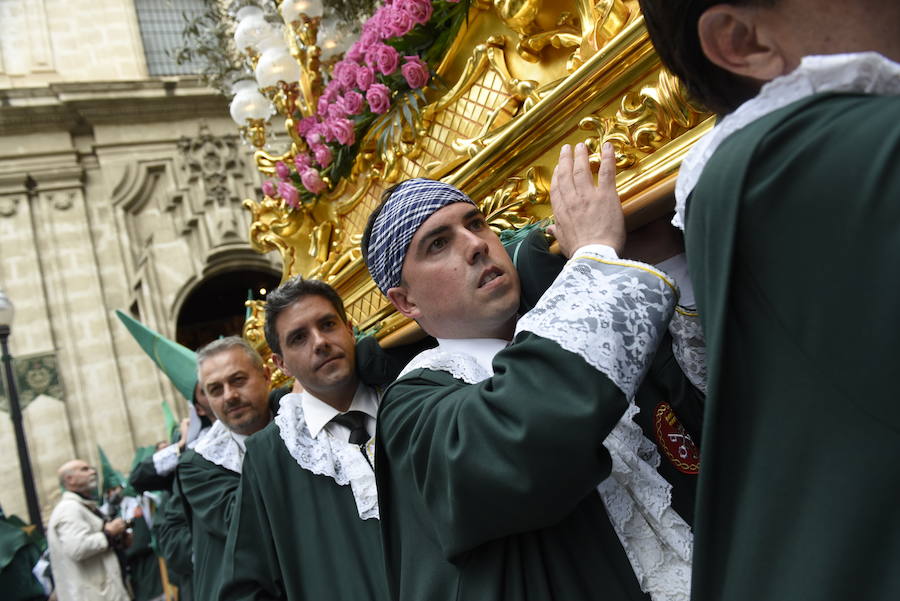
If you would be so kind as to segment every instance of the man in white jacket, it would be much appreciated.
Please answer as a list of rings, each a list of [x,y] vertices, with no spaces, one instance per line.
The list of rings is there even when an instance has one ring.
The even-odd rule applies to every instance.
[[[126,526],[121,517],[107,522],[92,496],[96,490],[98,472],[84,461],[76,459],[66,463],[58,471],[60,483],[64,491],[61,500],[51,515],[47,536],[58,601],[128,601],[130,596],[125,586],[114,547],[124,534]]]

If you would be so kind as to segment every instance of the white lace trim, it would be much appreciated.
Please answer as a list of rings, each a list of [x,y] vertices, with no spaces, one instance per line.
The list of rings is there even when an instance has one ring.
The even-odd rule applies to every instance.
[[[678,307],[669,324],[669,331],[672,336],[673,354],[682,371],[693,385],[705,394],[707,389],[706,344],[699,316],[695,311],[687,311]]]
[[[299,394],[291,393],[281,398],[279,412],[274,421],[278,427],[280,436],[290,454],[301,468],[318,475],[328,476],[341,486],[350,485],[356,504],[360,519],[379,518],[379,512],[375,474],[356,445],[335,438],[323,429],[317,438],[312,437],[307,427]],[[369,441],[365,449],[374,466],[374,439]]]
[[[683,230],[687,198],[696,185],[706,164],[721,144],[732,134],[762,117],[810,95],[826,92],[862,93],[884,95],[900,95],[900,65],[874,52],[856,53],[805,57],[797,69],[764,85],[757,96],[749,100],[721,120],[709,133],[696,143],[682,161],[676,186],[676,212],[672,224]]]
[[[195,446],[193,450],[209,461],[237,473],[241,474],[244,452],[231,433],[221,420],[217,420],[216,422]]]
[[[156,452],[152,455],[152,459],[155,471],[160,476],[166,476],[174,471],[178,463],[180,453],[177,443],[168,446]]]
[[[632,402],[616,426],[603,442],[612,459],[611,475],[597,487],[613,526],[643,591],[655,601],[688,601],[690,594],[693,537],[689,526],[671,507],[671,486],[656,470],[661,459],[654,444],[645,437],[633,418],[640,409]]]
[[[622,418],[604,441],[612,459],[612,474],[597,487],[612,523],[643,591],[649,593],[654,601],[687,601],[689,597],[693,538],[689,525],[671,508],[671,486],[656,470],[660,462],[660,457],[653,442],[647,439],[633,418],[640,410],[632,401]],[[474,357],[461,353],[449,353],[438,348],[425,351],[414,358],[404,372],[421,368],[445,372],[468,384],[476,384],[492,375]]]
[[[555,342],[563,348],[580,356],[591,365],[609,377],[630,400],[643,379],[659,340],[672,314],[676,296],[675,286],[664,274],[645,264],[632,261],[606,259],[585,253],[570,260],[534,308],[518,321],[516,332],[529,331]]]
[[[422,368],[437,371],[442,371],[448,373],[455,378],[469,384],[475,384],[491,377],[492,373],[484,368],[473,356],[462,353],[448,352],[438,347],[423,351],[413,358],[403,369],[397,379],[414,370]]]

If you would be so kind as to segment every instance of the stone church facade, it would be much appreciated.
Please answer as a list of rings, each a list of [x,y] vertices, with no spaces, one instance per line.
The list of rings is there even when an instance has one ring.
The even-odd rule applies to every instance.
[[[138,10],[172,10],[179,19],[182,2],[113,0],[66,3],[59,0],[1,0],[0,5],[0,287],[17,307],[10,341],[35,479],[45,519],[58,497],[57,466],[76,456],[96,464],[100,444],[117,468],[127,471],[135,448],[165,438],[160,402],[166,399],[179,415],[185,415],[184,401],[118,322],[113,310],[124,310],[173,340],[184,302],[210,278],[243,270],[268,273],[277,280],[282,269],[276,254],[258,255],[246,241],[250,215],[240,206],[243,199],[259,197],[259,175],[227,112],[227,100],[189,74],[162,75],[148,53],[150,43]],[[0,396],[0,502],[5,512],[27,516],[5,388]]]

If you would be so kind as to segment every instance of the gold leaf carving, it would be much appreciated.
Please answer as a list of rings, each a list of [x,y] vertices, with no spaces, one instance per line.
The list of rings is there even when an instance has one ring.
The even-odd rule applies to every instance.
[[[546,204],[549,198],[549,187],[542,175],[539,167],[530,167],[522,178],[518,176],[510,178],[498,189],[479,203],[479,207],[485,215],[488,225],[497,233],[510,229],[519,229],[534,222],[537,217],[529,211],[536,205]]]
[[[628,168],[634,166],[642,157],[652,153],[699,123],[708,116],[691,105],[681,82],[667,71],[661,70],[655,85],[643,87],[625,94],[615,115],[611,117],[597,113],[580,121],[579,128],[594,133],[585,142],[592,154],[591,159],[592,163],[598,162],[601,144],[609,140],[615,148],[617,168]]]

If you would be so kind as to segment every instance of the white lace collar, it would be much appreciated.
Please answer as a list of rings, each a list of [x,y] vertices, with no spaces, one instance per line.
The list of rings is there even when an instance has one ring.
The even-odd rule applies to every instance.
[[[329,477],[342,486],[349,484],[361,519],[379,518],[377,491],[374,472],[356,445],[335,438],[326,431],[320,431],[316,437],[312,436],[306,422],[303,409],[303,393],[289,393],[280,399],[280,408],[275,420],[281,438],[290,454],[300,467],[315,474]],[[374,462],[374,439],[369,442],[366,450],[370,460]]]
[[[797,69],[764,85],[757,96],[746,102],[722,119],[709,133],[696,143],[682,161],[676,186],[676,214],[671,223],[683,231],[687,198],[699,180],[705,166],[720,145],[732,134],[768,114],[813,94],[828,92],[860,93],[884,95],[900,95],[900,65],[874,52],[813,56],[805,57]]]
[[[317,438],[321,430],[340,412],[330,405],[314,396],[307,391],[302,392],[302,407],[304,412],[306,425],[312,437]],[[378,397],[374,390],[370,387],[360,383],[357,388],[350,406],[348,410],[361,411],[373,419],[377,419],[378,403]]]
[[[230,431],[221,420],[217,420],[215,423],[196,445],[193,450],[209,461],[236,473],[241,473],[244,451],[242,443],[237,440],[238,435]]]
[[[439,346],[422,352],[411,360],[401,372],[398,378],[416,369],[424,368],[434,371],[442,371],[448,373],[455,378],[468,384],[475,384],[491,377],[493,373],[492,360],[497,353],[509,344],[507,340],[484,338],[476,339],[438,339]]]

